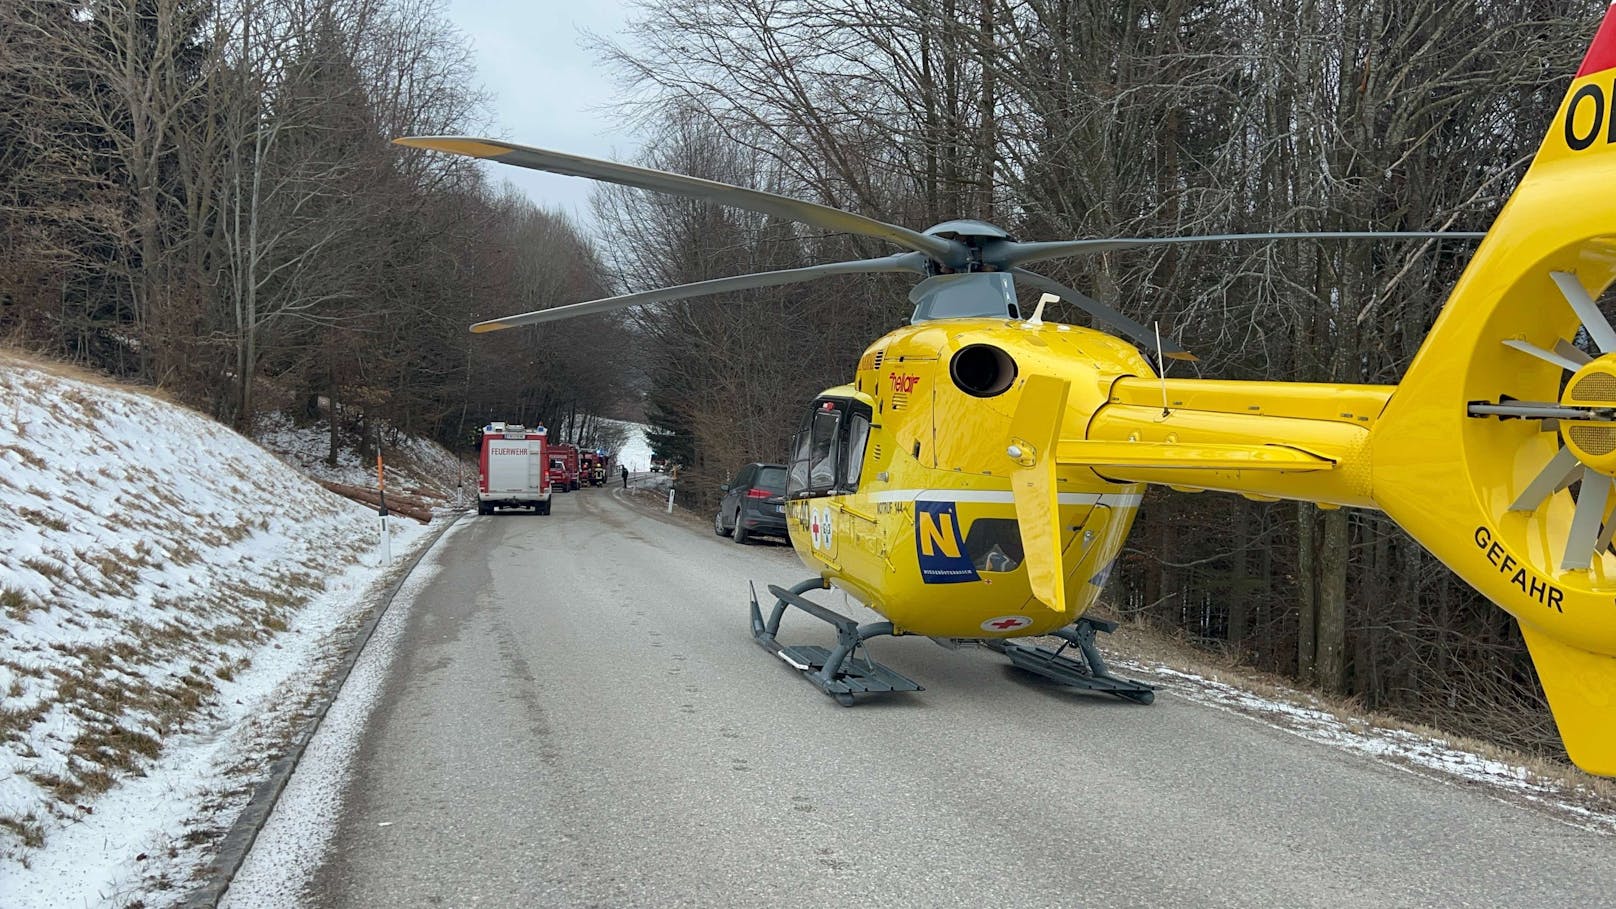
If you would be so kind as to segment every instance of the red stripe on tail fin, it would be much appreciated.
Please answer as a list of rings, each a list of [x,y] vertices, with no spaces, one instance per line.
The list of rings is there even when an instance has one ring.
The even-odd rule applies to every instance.
[[[1616,5],[1613,5],[1607,13],[1577,73],[1577,78],[1616,68]]]

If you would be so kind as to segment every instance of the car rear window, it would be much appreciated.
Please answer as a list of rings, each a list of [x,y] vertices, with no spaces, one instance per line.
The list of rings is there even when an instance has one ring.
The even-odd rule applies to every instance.
[[[762,488],[773,492],[784,493],[786,480],[786,471],[784,467],[760,467],[757,478],[754,482],[754,488]]]

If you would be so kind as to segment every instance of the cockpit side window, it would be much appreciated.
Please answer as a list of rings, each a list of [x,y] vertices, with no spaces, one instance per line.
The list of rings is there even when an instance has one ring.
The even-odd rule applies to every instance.
[[[842,457],[843,470],[840,486],[843,491],[852,492],[857,490],[870,429],[870,418],[868,414],[854,411],[847,425],[846,442]]]

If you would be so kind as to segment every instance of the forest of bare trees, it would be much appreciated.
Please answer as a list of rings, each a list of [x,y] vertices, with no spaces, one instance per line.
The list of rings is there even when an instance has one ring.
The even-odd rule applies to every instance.
[[[265,410],[283,410],[302,420],[331,415],[332,444],[379,445],[380,426],[457,441],[487,418],[558,422],[571,413],[603,410],[620,395],[614,332],[596,326],[527,331],[477,344],[464,330],[475,319],[588,297],[604,285],[603,265],[572,224],[488,183],[472,165],[391,145],[392,136],[479,131],[487,115],[464,40],[428,0],[0,0],[0,339],[158,385],[244,431]]]
[[[367,439],[381,423],[450,440],[489,417],[553,422],[643,400],[664,452],[689,465],[685,489],[696,503],[741,462],[778,459],[807,399],[848,376],[864,345],[908,317],[907,282],[885,277],[842,278],[472,338],[466,322],[622,291],[894,251],[868,239],[830,236],[760,215],[611,187],[596,194],[597,240],[453,159],[389,145],[394,135],[496,132],[462,40],[431,0],[0,0],[0,339],[159,385],[243,430],[263,411],[282,409]],[[803,197],[919,228],[954,217],[978,217],[1032,239],[1284,230],[1485,229],[1522,172],[1605,4],[1586,0],[641,0],[618,43],[600,43],[652,166]],[[1377,513],[1152,491],[1106,599],[1123,617],[1142,617],[1249,663],[1408,717],[1555,754],[1559,748],[1516,628]],[[1212,245],[1071,259],[1053,275],[1148,323],[1154,321],[1200,357],[1199,375],[1388,384],[1400,377],[1466,259],[1464,246],[1407,243]]]

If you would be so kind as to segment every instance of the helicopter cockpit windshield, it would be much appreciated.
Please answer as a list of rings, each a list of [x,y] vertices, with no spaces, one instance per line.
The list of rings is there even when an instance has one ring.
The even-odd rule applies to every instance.
[[[1008,272],[973,272],[933,276],[914,286],[909,296],[915,307],[911,320],[912,324],[930,320],[962,318],[1020,318],[1013,275]]]

